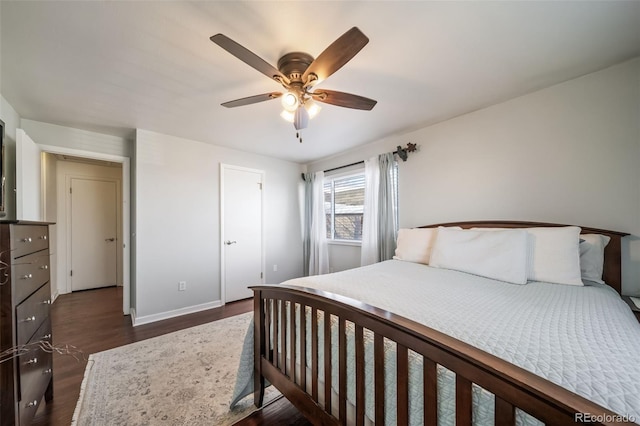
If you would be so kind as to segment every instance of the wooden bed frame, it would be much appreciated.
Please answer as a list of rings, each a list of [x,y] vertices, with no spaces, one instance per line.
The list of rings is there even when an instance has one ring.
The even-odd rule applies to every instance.
[[[551,382],[490,354],[440,332],[395,314],[346,297],[318,290],[283,285],[252,287],[254,294],[255,333],[254,364],[254,404],[262,407],[266,380],[272,384],[311,422],[318,425],[347,425],[347,373],[346,332],[347,322],[352,323],[355,330],[355,425],[363,425],[365,421],[365,356],[363,330],[373,334],[374,370],[375,424],[384,425],[385,387],[384,361],[384,340],[396,342],[397,370],[395,387],[396,391],[397,425],[408,425],[409,409],[408,393],[409,370],[408,351],[413,351],[423,356],[424,398],[424,425],[437,425],[437,391],[436,370],[438,363],[455,373],[455,411],[456,425],[472,425],[472,383],[477,384],[495,395],[495,425],[515,425],[515,409],[519,408],[548,425],[574,424],[576,414],[588,413],[593,424],[624,424],[620,416]],[[621,289],[621,267],[620,244],[624,233],[583,227],[581,233],[598,233],[612,237],[605,251],[604,280],[620,293]],[[318,330],[318,311],[338,320],[338,362],[337,405],[332,403],[331,347],[318,342],[319,333],[323,333],[325,342],[331,342],[331,321],[324,321],[323,330]],[[496,227],[529,227],[566,225],[531,222],[482,221],[439,224],[427,226]],[[311,370],[310,380],[296,368],[296,360],[307,360],[306,340],[311,339],[311,365],[305,366]],[[318,377],[319,349],[324,353],[324,376]],[[307,317],[298,313],[311,311],[311,336],[307,335]]]

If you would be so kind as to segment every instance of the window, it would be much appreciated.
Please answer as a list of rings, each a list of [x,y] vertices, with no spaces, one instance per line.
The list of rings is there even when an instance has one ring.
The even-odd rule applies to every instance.
[[[326,220],[327,239],[334,241],[345,241],[362,242],[364,209],[365,177],[364,170],[359,170],[354,172],[325,177],[324,186],[324,200]],[[397,206],[398,176],[398,168],[396,163],[391,170],[391,179],[395,194],[395,202]]]
[[[336,177],[325,177],[324,190],[324,195],[327,231],[327,239],[332,240],[357,241],[362,241],[362,229],[364,206],[364,197],[365,179],[364,172],[361,171],[354,174],[335,176]]]

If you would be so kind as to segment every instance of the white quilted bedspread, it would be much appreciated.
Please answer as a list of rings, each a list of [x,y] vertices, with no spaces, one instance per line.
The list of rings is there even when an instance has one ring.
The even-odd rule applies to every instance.
[[[428,267],[424,265],[393,260],[339,273],[295,279],[282,284],[315,288],[347,296],[404,316],[450,335],[504,359],[585,397],[624,416],[640,418],[640,325],[626,304],[613,289],[603,285],[591,285],[583,287],[536,282],[519,286],[459,272]]]

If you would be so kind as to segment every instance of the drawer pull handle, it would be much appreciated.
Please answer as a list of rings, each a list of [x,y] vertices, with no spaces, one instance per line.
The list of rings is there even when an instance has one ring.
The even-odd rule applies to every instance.
[[[20,239],[20,241],[26,243],[30,243],[32,242],[32,238],[31,237],[28,237]]]
[[[48,269],[48,265],[43,265],[38,268],[42,270],[46,270]]]
[[[43,335],[41,339],[43,340],[47,340],[51,338],[53,336],[50,333],[49,334]]]
[[[30,316],[32,317],[28,317],[22,321],[26,322],[31,322],[36,320],[36,317],[34,316]]]
[[[50,368],[45,370],[44,369],[43,374],[50,374],[52,373],[52,369]]]
[[[28,408],[37,406],[38,402],[37,400],[34,400],[30,402],[25,406]]]
[[[47,236],[45,235],[43,235],[38,238],[42,240],[47,240]]]
[[[32,278],[32,274],[27,274],[25,275],[24,275],[20,278],[23,279],[30,279]]]
[[[25,362],[25,365],[33,364],[37,364],[38,363],[38,359],[35,357]]]
[[[44,300],[42,303],[42,304],[49,305],[52,303],[50,299],[46,299],[48,300]]]

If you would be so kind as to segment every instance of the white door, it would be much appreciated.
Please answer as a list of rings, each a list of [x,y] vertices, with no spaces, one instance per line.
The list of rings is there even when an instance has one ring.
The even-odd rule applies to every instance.
[[[16,218],[19,220],[26,220],[39,221],[43,220],[41,181],[41,150],[37,144],[21,129],[16,129]]]
[[[242,168],[226,165],[221,165],[222,198],[222,243],[221,247],[223,271],[222,277],[223,301],[228,302],[252,297],[252,292],[247,286],[263,284],[262,215],[262,195],[263,171]]]
[[[72,291],[82,290],[117,285],[117,191],[116,182],[90,179],[74,178],[71,181],[71,285]]]

